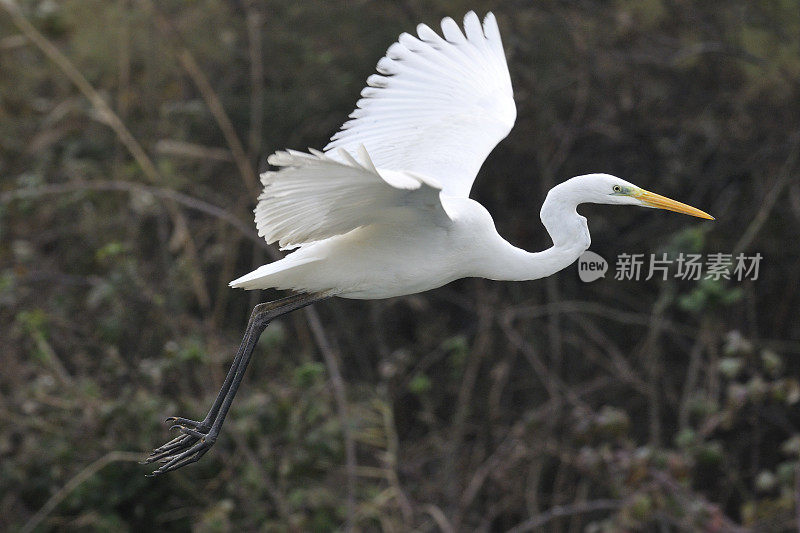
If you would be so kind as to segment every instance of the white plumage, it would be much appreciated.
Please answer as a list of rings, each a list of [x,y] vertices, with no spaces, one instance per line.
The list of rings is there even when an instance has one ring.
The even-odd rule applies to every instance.
[[[418,38],[404,32],[377,64],[378,74],[370,76],[350,120],[332,138],[325,151],[341,148],[354,153],[363,143],[377,167],[415,172],[435,178],[441,185],[445,195],[467,197],[477,173],[488,154],[512,129],[516,116],[512,87],[500,36],[495,17],[489,12],[482,26],[476,14],[470,11],[464,18],[465,36],[451,17],[442,21],[443,38],[423,23],[417,27]]]
[[[582,202],[640,205],[667,208],[711,219],[706,213],[648,192],[614,176],[599,174],[576,177],[553,188],[542,206],[541,218],[555,246],[533,254],[512,246],[497,234],[491,216],[480,204],[468,198],[473,181],[487,155],[510,131],[517,116],[510,78],[496,20],[490,12],[482,23],[471,11],[464,17],[464,31],[449,17],[441,22],[443,38],[425,24],[417,26],[417,37],[403,33],[377,64],[378,73],[370,77],[354,112],[322,152],[277,151],[268,161],[278,169],[262,174],[264,189],[254,214],[259,235],[285,249],[299,248],[283,259],[261,267],[231,282],[231,286],[248,289],[274,288],[354,298],[382,298],[428,290],[462,277],[477,276],[501,280],[530,280],[549,275],[573,263],[590,244],[587,223],[574,209]]]
[[[293,151],[278,152],[269,157],[268,162],[283,169],[276,172],[267,172],[262,175],[264,190],[254,213],[258,233],[270,243],[277,241],[285,249],[343,234],[360,227],[392,219],[398,210],[413,209],[426,210],[444,216],[438,197],[441,187],[427,177],[407,172],[377,171],[363,145],[358,148],[360,163],[343,148],[337,148],[339,159],[334,159],[328,155],[312,149],[310,154]]]

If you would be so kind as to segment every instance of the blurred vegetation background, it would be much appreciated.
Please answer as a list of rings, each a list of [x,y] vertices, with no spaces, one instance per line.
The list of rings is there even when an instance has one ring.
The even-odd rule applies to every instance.
[[[795,0],[704,2],[699,0],[465,1],[418,0],[333,2],[181,0],[0,0],[0,530],[204,531],[791,531],[798,528],[800,357],[800,179],[800,8]],[[537,213],[548,188],[572,175],[606,171],[715,214],[715,224],[652,210],[586,205],[595,251],[613,262],[618,253],[761,253],[764,258],[756,281],[580,281],[574,266],[546,280],[522,283],[462,280],[429,293],[384,301],[327,301],[268,327],[217,446],[196,465],[155,479],[136,461],[169,436],[161,420],[170,414],[201,418],[217,393],[253,304],[280,296],[229,290],[227,282],[278,255],[256,237],[251,217],[267,155],[279,148],[321,148],[350,112],[375,63],[400,32],[471,10],[498,15],[520,114],[515,129],[487,160],[472,195],[494,214],[501,235],[529,250],[550,245]]]

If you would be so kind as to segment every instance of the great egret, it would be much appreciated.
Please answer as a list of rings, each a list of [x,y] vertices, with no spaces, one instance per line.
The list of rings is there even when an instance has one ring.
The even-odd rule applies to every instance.
[[[278,169],[261,175],[264,188],[254,213],[259,235],[295,252],[230,282],[231,287],[250,289],[276,288],[297,291],[296,295],[255,306],[232,366],[211,409],[201,422],[171,416],[181,435],[153,451],[146,461],[164,463],[152,474],[160,474],[197,461],[214,444],[261,332],[273,318],[332,296],[359,299],[385,298],[430,290],[462,277],[482,277],[494,280],[531,280],[551,275],[573,263],[591,244],[586,218],[575,212],[580,203],[622,204],[661,208],[713,220],[707,213],[640,188],[609,174],[590,174],[572,178],[550,189],[540,211],[541,219],[554,244],[545,251],[531,253],[511,245],[498,234],[488,210],[468,196],[477,173],[487,155],[510,131],[517,117],[510,79],[496,19],[490,12],[481,23],[473,11],[464,17],[464,33],[451,17],[441,20],[443,38],[423,23],[417,27],[418,38],[404,32],[377,64],[378,73],[369,77],[354,112],[324,150],[305,153],[290,150],[274,153],[267,161]]]

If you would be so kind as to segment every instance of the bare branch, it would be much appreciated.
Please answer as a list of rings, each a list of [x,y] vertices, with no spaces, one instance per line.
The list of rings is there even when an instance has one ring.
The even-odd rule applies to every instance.
[[[177,57],[182,66],[198,88],[210,111],[220,128],[230,149],[239,172],[246,186],[252,193],[260,188],[259,181],[253,168],[249,162],[244,148],[226,111],[217,93],[200,67],[191,51],[180,43],[177,47]],[[151,0],[139,0],[145,9],[154,15],[156,24],[166,39],[174,41],[178,34],[177,30],[170,22],[156,7]]]
[[[32,531],[74,490],[98,471],[113,462],[139,462],[142,455],[138,452],[113,451],[108,453],[102,457],[91,463],[82,470],[71,479],[53,495],[48,500],[28,521],[20,531],[23,533],[28,533]],[[0,0],[2,2],[6,0]]]
[[[337,404],[337,408],[344,438],[347,482],[347,522],[345,526],[345,531],[353,531],[355,511],[356,472],[357,468],[355,443],[350,425],[349,411],[347,403],[345,385],[339,369],[338,356],[331,346],[327,339],[319,316],[313,307],[306,307],[305,311],[307,320],[317,344],[322,354],[331,377],[331,384]]]
[[[255,161],[261,149],[263,128],[264,86],[263,50],[261,27],[264,22],[264,16],[260,9],[260,4],[256,2],[249,2],[246,8],[246,24],[249,46],[250,70],[250,128],[248,138],[250,160]]]
[[[219,207],[177,191],[164,188],[143,185],[131,182],[113,181],[88,181],[84,182],[73,182],[12,190],[0,194],[0,205],[16,199],[35,198],[39,196],[51,194],[60,194],[79,191],[93,190],[104,191],[120,191],[132,193],[146,193],[158,197],[171,200],[188,208],[199,211],[222,220],[234,227],[244,236],[263,248],[270,249],[266,242],[248,225],[244,224],[240,219],[231,213]]]
[[[797,176],[791,172],[795,166],[800,155],[800,132],[796,132],[791,138],[789,155],[780,170],[773,186],[765,196],[758,211],[753,218],[751,222],[734,247],[733,255],[734,257],[749,247],[773,210],[785,187],[792,182],[792,178]]]
[[[508,530],[508,533],[522,533],[528,531],[532,531],[546,524],[554,519],[561,517],[600,511],[618,510],[623,504],[622,500],[601,499],[590,501],[553,507],[541,514],[533,517]]]
[[[0,4],[9,14],[13,22],[27,38],[37,46],[75,85],[91,103],[101,119],[112,128],[140,167],[146,178],[152,183],[162,182],[161,176],[150,158],[119,117],[97,91],[64,54],[26,19],[15,0],[0,0]],[[196,267],[191,270],[192,285],[199,303],[204,309],[209,307],[209,299],[202,273]],[[184,233],[182,243],[187,254],[192,260],[193,265],[198,264],[195,243],[188,234]],[[171,204],[166,204],[177,228],[185,227],[186,222],[176,207]]]
[[[154,148],[157,153],[167,155],[189,158],[229,162],[233,161],[233,157],[229,150],[215,147],[204,146],[188,142],[170,139],[161,139],[156,143]]]
[[[0,4],[9,14],[13,22],[21,32],[43,52],[75,85],[80,91],[91,103],[102,120],[112,128],[142,169],[148,180],[153,183],[157,183],[161,181],[159,173],[150,158],[119,117],[98,92],[63,53],[27,20],[15,0],[0,0]]]

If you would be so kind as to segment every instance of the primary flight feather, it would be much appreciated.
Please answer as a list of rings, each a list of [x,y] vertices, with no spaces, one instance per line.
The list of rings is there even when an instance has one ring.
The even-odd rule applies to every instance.
[[[465,36],[451,17],[442,21],[443,38],[423,23],[417,27],[418,38],[404,32],[377,64],[378,74],[370,76],[350,120],[332,138],[325,151],[341,148],[354,153],[360,145],[364,146],[378,168],[418,173],[436,179],[445,195],[467,197],[479,169],[490,152],[512,129],[516,116],[511,82],[496,20],[490,12],[482,25],[475,13],[469,12],[464,19]]]

